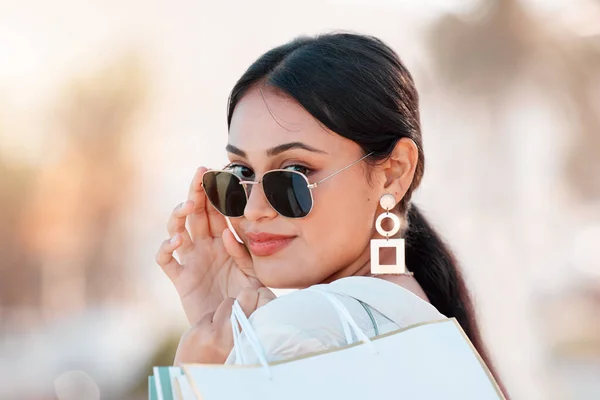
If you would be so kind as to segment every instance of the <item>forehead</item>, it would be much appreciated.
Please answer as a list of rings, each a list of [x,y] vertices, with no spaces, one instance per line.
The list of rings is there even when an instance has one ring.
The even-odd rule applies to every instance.
[[[236,106],[232,118],[229,134],[228,143],[243,150],[249,154],[257,152],[264,153],[265,149],[293,141],[299,141],[325,150],[338,148],[345,139],[323,127],[318,121],[294,100],[289,97],[276,93],[271,89],[265,88],[261,90],[254,88],[247,92]]]

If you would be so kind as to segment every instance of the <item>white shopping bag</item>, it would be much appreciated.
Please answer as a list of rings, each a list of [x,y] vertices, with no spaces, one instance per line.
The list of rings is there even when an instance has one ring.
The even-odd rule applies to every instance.
[[[369,339],[356,325],[342,303],[330,293],[319,291],[329,299],[346,325],[361,341],[347,346],[279,362],[268,364],[251,326],[238,304],[234,304],[232,318],[236,343],[239,339],[238,321],[261,361],[260,365],[206,365],[196,364],[183,366],[186,379],[194,395],[189,392],[181,400],[223,400],[227,399],[296,400],[342,399],[346,400],[371,399],[432,400],[499,400],[503,397],[487,368],[455,319],[446,319],[417,325]]]

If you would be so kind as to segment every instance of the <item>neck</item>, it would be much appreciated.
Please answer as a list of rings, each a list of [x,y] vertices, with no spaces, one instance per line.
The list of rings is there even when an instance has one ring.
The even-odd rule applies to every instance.
[[[412,292],[424,300],[430,302],[427,296],[415,278],[408,275],[375,275],[371,274],[370,257],[370,245],[363,252],[359,258],[353,263],[347,266],[328,277],[319,283],[330,283],[343,278],[353,276],[370,276],[386,280],[399,285]],[[382,252],[380,260],[384,263],[388,263],[392,260],[395,260],[395,253],[386,252]]]
[[[323,280],[321,283],[330,283],[339,279],[351,276],[366,276],[370,274],[370,257],[369,248],[367,248],[354,262],[331,275]]]
[[[361,254],[356,261],[347,266],[326,278],[321,283],[330,283],[336,280],[351,276],[372,276],[371,272],[370,257],[370,244]],[[383,251],[381,255],[380,261],[385,264],[395,260],[395,252],[387,252]]]

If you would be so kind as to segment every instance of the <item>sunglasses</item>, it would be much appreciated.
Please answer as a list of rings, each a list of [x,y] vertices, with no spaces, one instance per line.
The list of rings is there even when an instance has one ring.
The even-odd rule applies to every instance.
[[[211,170],[204,173],[202,179],[202,185],[209,201],[219,213],[227,217],[235,218],[242,217],[249,197],[250,189],[252,185],[262,184],[265,196],[269,204],[279,215],[289,218],[305,218],[313,208],[313,199],[312,190],[317,187],[323,182],[358,163],[373,153],[369,153],[351,164],[337,171],[317,182],[311,183],[305,175],[297,171],[281,169],[272,170],[264,173],[260,181],[252,181],[244,180],[233,172],[225,170]]]

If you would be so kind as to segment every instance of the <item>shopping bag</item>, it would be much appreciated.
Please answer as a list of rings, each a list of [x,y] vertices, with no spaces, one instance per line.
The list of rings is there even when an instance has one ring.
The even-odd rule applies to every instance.
[[[177,398],[176,395],[175,378],[183,374],[180,367],[168,367],[164,366],[160,367],[156,366],[153,369],[153,375],[149,377],[149,400],[172,400]]]
[[[238,303],[234,303],[232,311],[232,324],[234,331],[234,352],[239,350],[240,325],[260,361],[259,365],[214,365],[192,364],[183,366],[187,395],[181,395],[181,400],[214,400],[245,399],[278,400],[335,399],[356,400],[360,399],[461,400],[502,400],[503,396],[487,368],[455,319],[447,319],[419,324],[369,339],[356,324],[343,304],[331,293],[319,291],[330,300],[344,324],[344,330],[350,330],[360,341],[350,345],[279,362],[269,363],[251,326]],[[239,351],[235,359],[244,360],[244,355]]]

